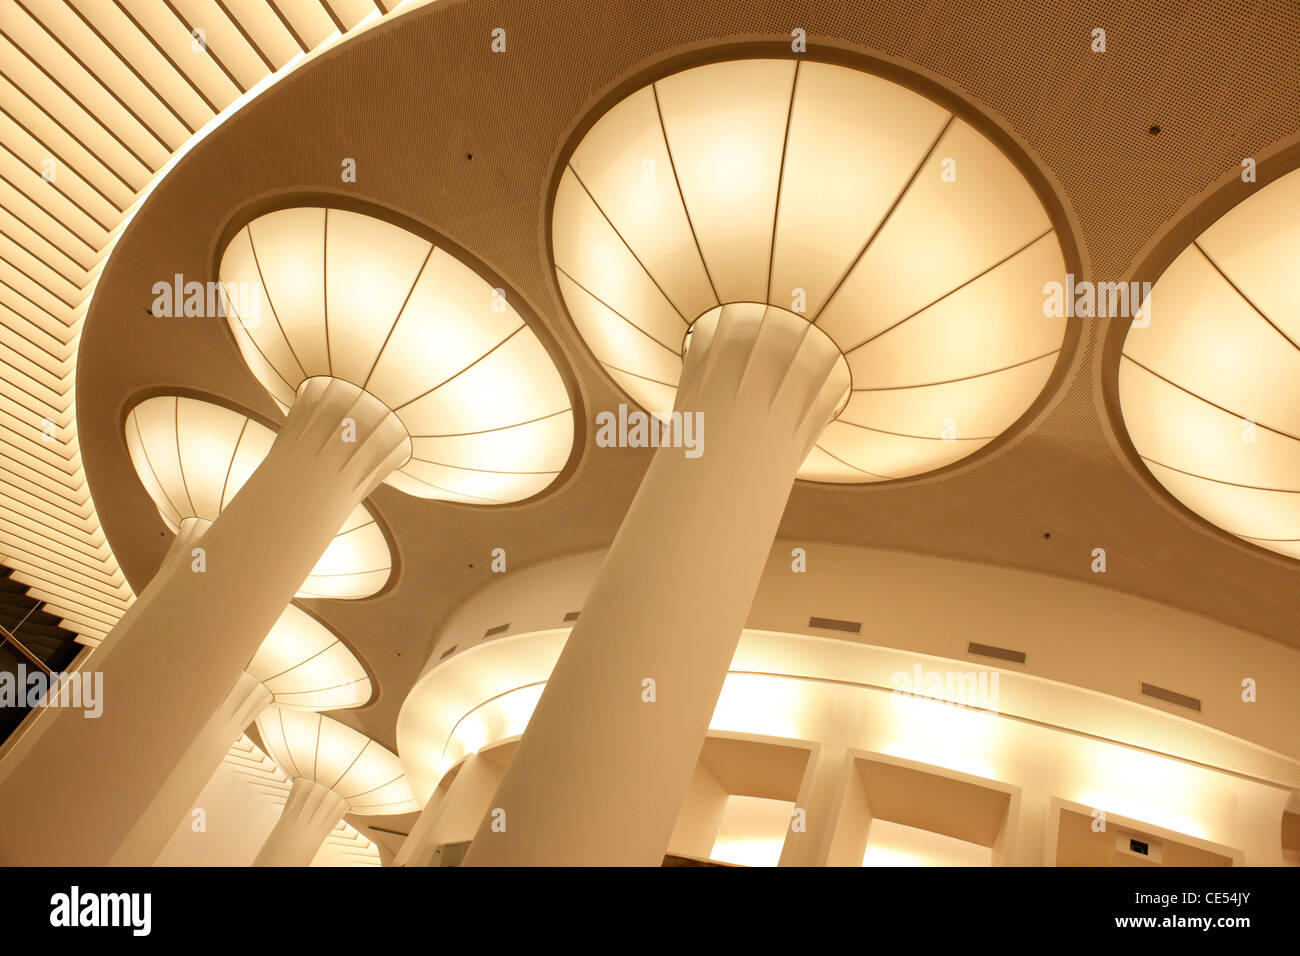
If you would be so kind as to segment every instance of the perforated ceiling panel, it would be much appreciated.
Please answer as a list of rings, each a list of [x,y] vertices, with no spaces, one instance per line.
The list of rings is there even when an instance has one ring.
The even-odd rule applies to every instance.
[[[265,196],[313,189],[386,203],[419,217],[483,259],[521,294],[570,359],[585,405],[589,444],[573,477],[537,503],[486,510],[409,499],[383,488],[372,499],[396,534],[403,572],[396,589],[365,605],[326,604],[315,609],[368,658],[382,690],[378,703],[342,718],[391,746],[396,711],[448,613],[488,579],[491,548],[506,548],[511,568],[610,542],[649,460],[645,451],[591,447],[590,417],[621,400],[575,334],[549,277],[543,220],[553,157],[600,94],[644,63],[690,43],[760,36],[787,40],[795,27],[807,30],[810,56],[826,38],[908,63],[1001,117],[1057,185],[1080,229],[1084,256],[1098,280],[1121,279],[1141,250],[1195,197],[1300,131],[1300,7],[1290,2],[1260,3],[1230,16],[1220,4],[777,3],[714,2],[435,4],[376,29],[274,87],[186,157],[141,211],[105,270],[81,347],[79,424],[88,475],[112,546],[135,587],[147,580],[165,545],[152,506],[134,478],[114,420],[125,397],[163,381],[217,394],[273,417],[277,411],[246,370],[220,321],[149,319],[149,286],[165,275],[210,276],[219,234],[233,211]],[[1160,500],[1117,449],[1104,426],[1098,368],[1105,322],[1092,321],[1058,400],[1020,440],[954,473],[894,486],[796,487],[780,531],[786,537],[904,549],[1031,569],[1142,595],[1300,646],[1299,565],[1231,543]],[[1106,574],[1090,571],[1095,547],[1107,551]],[[1106,29],[1106,53],[1091,52],[1093,28]],[[505,29],[506,52],[490,51],[491,30]],[[356,160],[356,183],[340,182],[340,165]]]

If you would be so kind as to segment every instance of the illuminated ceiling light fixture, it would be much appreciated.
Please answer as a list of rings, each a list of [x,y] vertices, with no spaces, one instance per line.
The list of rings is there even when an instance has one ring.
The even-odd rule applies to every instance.
[[[283,708],[315,712],[361,707],[372,697],[372,683],[363,666],[346,644],[329,628],[292,603],[286,609],[246,668],[246,673],[266,689],[270,701]]]
[[[1300,283],[1297,278],[1300,244],[1300,171],[1294,171],[1267,185],[1217,220],[1177,257],[1152,288],[1145,322],[1132,324],[1124,340],[1118,382],[1121,414],[1130,439],[1149,471],[1171,495],[1202,518],[1245,541],[1292,558],[1300,558]]]
[[[1046,317],[1044,286],[1065,279],[1065,258],[1052,219],[1020,168],[976,128],[920,94],[859,69],[819,62],[755,58],[713,63],[674,73],[622,98],[590,124],[557,172],[549,227],[556,282],[575,325],[600,363],[631,398],[659,416],[644,442],[627,419],[626,441],[659,447],[494,800],[511,819],[506,834],[480,828],[465,863],[659,865],[794,479],[865,483],[907,477],[946,467],[983,447],[1024,416],[1050,379],[1065,341],[1066,319]],[[641,696],[660,689],[652,720]]]
[[[239,413],[215,404],[184,396],[156,396],[143,401],[130,410],[123,430],[134,467],[165,523],[177,536],[163,563],[190,559],[191,549],[265,458],[276,436],[272,430]],[[351,599],[367,597],[381,590],[391,574],[392,560],[384,534],[364,504],[357,504],[295,597]]]
[[[5,846],[13,863],[101,865],[113,861],[151,863],[171,836],[150,824],[151,787],[120,793],[120,779],[161,780],[182,763],[195,739],[206,734],[258,647],[313,569],[362,501],[384,480],[414,495],[475,504],[501,505],[538,494],[558,479],[572,451],[574,428],[570,394],[547,349],[506,295],[444,249],[392,223],[342,209],[296,208],[262,215],[238,230],[220,252],[222,299],[235,340],[253,373],[288,414],[261,462],[203,535],[204,567],[178,561],[160,571],[104,643],[112,646],[100,669],[106,686],[118,686],[117,703],[95,721],[71,721],[63,711],[48,721],[41,749],[50,758],[26,760],[0,781],[0,806],[22,816],[67,807],[63,843],[53,856],[45,841],[24,837]],[[77,794],[112,790],[120,798],[85,807]],[[168,716],[167,732],[141,738],[160,712]]]
[[[918,475],[967,457],[1011,426],[1037,398],[1053,370],[1066,330],[1064,318],[1045,318],[1043,285],[1066,274],[1060,244],[1044,206],[1018,168],[975,128],[914,91],[858,70],[824,63],[757,59],[716,64],[679,73],[642,88],[613,107],[587,132],[563,169],[553,203],[552,236],[557,282],[570,314],[595,356],[632,399],[652,412],[672,410],[682,372],[683,339],[699,324],[715,322],[720,309],[798,316],[805,335],[823,334],[844,358],[853,389],[800,468],[799,478],[837,482],[872,482]]]
[[[340,208],[288,208],[255,218],[231,240],[221,258],[220,279],[233,293],[228,321],[250,370],[286,412],[304,391],[332,379],[353,384],[400,421],[410,437],[410,459],[386,477],[386,483],[417,497],[477,504],[504,504],[536,495],[555,481],[569,457],[574,435],[572,408],[565,385],[545,347],[507,298],[446,249],[389,222]]]
[[[347,812],[364,815],[389,815],[407,813],[419,808],[397,756],[371,739],[341,723],[321,715],[270,707],[260,713],[256,724],[267,751],[294,781],[281,817],[254,862],[256,866],[308,866],[326,837]]]

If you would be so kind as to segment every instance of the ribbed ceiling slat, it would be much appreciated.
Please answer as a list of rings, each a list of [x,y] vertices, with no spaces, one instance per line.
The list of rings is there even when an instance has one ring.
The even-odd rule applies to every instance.
[[[153,170],[159,168],[172,152],[184,143],[184,138],[175,135],[170,141],[164,137],[167,131],[153,128],[142,118],[132,113],[105,82],[88,71],[15,0],[0,0],[0,32],[18,48],[25,59],[45,75],[104,125],[111,126],[119,139]]]
[[[274,64],[277,71],[301,52],[292,36],[266,0],[224,0],[224,4],[239,21],[252,39]]]
[[[188,82],[213,116],[242,92],[207,52],[205,43],[199,44],[176,10],[161,0],[113,0],[138,29],[143,31],[162,56],[168,60],[182,82]]]
[[[204,30],[208,54],[225,67],[244,90],[250,88],[267,75],[268,69],[256,50],[228,15],[215,0],[171,0],[177,11],[194,28]]]
[[[46,3],[40,8],[46,27],[57,35],[69,54],[110,88],[127,109],[170,141],[186,139],[206,120],[199,102],[199,121],[192,114],[194,106],[178,89],[159,89],[174,83],[174,79],[159,82],[157,74],[152,80],[140,67],[150,65],[120,51],[120,39],[111,29],[105,32],[92,16],[95,10],[107,11],[111,5],[101,1],[89,7],[68,3]]]

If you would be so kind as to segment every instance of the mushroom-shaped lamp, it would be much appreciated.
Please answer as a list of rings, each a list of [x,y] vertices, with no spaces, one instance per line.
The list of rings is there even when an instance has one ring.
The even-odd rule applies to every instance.
[[[167,526],[177,535],[163,565],[188,556],[191,549],[264,460],[276,437],[273,431],[248,417],[222,406],[191,397],[166,395],[148,398],[132,408],[125,421],[126,442],[135,469]],[[357,504],[295,596],[350,599],[368,597],[381,589],[391,575],[392,559],[385,536],[365,505]]]
[[[1300,171],[1293,171],[1261,188],[1216,221],[1178,255],[1152,288],[1146,313],[1126,331],[1119,371],[1119,399],[1127,433],[1149,471],[1174,498],[1210,523],[1251,544],[1291,558],[1300,558],[1300,280]]]
[[[370,738],[326,716],[271,706],[262,712],[256,722],[265,748],[294,781],[283,813],[253,864],[261,866],[307,866],[318,852],[324,839],[347,812],[365,815],[389,815],[407,813],[419,808],[397,756]]]

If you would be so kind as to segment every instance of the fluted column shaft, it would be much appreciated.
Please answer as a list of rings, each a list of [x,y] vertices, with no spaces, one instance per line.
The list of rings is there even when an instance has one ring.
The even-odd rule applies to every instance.
[[[253,866],[308,866],[331,831],[342,818],[348,806],[344,798],[323,784],[306,778],[295,778],[283,812],[254,861]]]
[[[714,321],[697,321],[679,387],[676,411],[702,413],[703,454],[691,459],[680,448],[660,447],[617,535],[493,802],[490,815],[481,824],[466,860],[467,865],[655,865],[661,862],[798,468],[842,397],[848,380],[832,373],[843,359],[828,338],[797,315],[770,308],[759,322],[727,306]]]
[[[0,780],[0,818],[32,822],[0,831],[0,863],[12,865],[102,865],[114,859],[174,769],[234,688],[242,671],[353,508],[393,469],[409,456],[410,440],[397,418],[378,401],[350,384],[330,379],[305,381],[282,429],[263,463],[203,536],[204,570],[198,573],[188,561],[168,562],[141,595],[142,608],[112,632],[89,666],[103,671],[104,705],[100,719],[85,719],[79,711],[58,711],[35,746]],[[355,441],[346,441],[346,419],[355,422]]]

